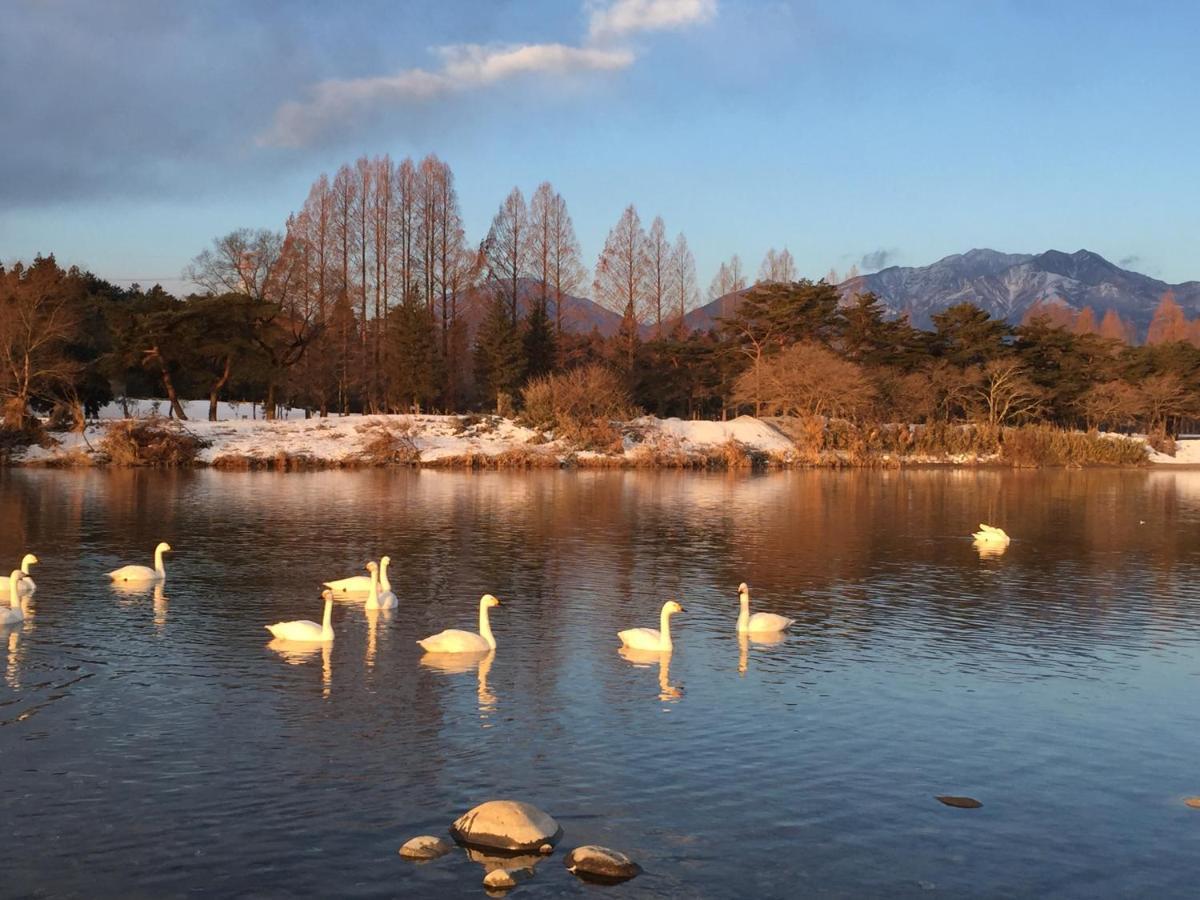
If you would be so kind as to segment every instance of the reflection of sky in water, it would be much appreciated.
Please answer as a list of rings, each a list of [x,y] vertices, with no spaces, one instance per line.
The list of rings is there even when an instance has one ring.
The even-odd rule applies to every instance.
[[[36,551],[42,561],[25,623],[0,630],[6,656],[0,700],[0,757],[22,786],[0,796],[0,813],[10,825],[5,883],[12,892],[120,894],[136,870],[145,894],[253,892],[285,857],[290,878],[328,896],[344,888],[347,870],[364,892],[434,894],[478,889],[479,871],[462,853],[420,868],[400,861],[394,850],[415,833],[440,833],[459,812],[494,795],[530,800],[559,817],[570,842],[616,845],[648,867],[641,886],[652,895],[906,895],[929,883],[950,894],[1186,895],[1200,850],[1185,838],[1197,820],[1176,798],[1200,792],[1194,765],[1200,642],[1200,472],[958,470],[721,475],[600,472],[508,474],[393,472],[289,474],[0,471],[2,546]],[[359,600],[335,603],[333,645],[276,646],[264,624],[320,615],[319,585],[387,552],[400,609],[368,614]],[[494,655],[441,662],[424,655],[415,639],[472,621],[483,592],[504,598]],[[617,630],[653,622],[664,597],[678,597],[688,610],[671,621],[676,650],[665,659],[631,660],[618,652]],[[103,573],[147,554],[164,538],[175,546],[165,590],[114,591]],[[734,633],[741,580],[753,587],[753,608],[798,620],[776,643]],[[1014,540],[1002,556],[980,555],[969,536],[981,520],[1003,526]],[[969,820],[931,800],[940,793],[977,795],[986,805]],[[570,876],[552,864],[521,890],[565,893]]]

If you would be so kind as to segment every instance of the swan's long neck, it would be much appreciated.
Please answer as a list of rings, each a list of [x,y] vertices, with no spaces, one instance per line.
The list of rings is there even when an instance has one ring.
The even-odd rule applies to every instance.
[[[9,577],[10,608],[15,609],[21,609],[21,603],[18,588],[18,579],[15,577]]]
[[[480,606],[479,621],[479,633],[493,650],[496,648],[496,643],[490,626],[487,603],[481,602]]]
[[[325,603],[323,620],[322,625],[322,637],[327,639],[333,635],[331,623],[333,602],[332,599],[326,599]]]
[[[165,572],[163,555],[163,551],[161,547],[157,547],[155,553],[155,570],[159,577],[165,578]]]
[[[23,558],[21,565],[21,571],[23,574],[28,576],[30,573],[30,562],[27,556],[26,558]]]
[[[665,605],[660,615],[660,623],[661,649],[671,650],[673,646],[670,633],[670,613]]]
[[[379,579],[378,574],[378,570],[372,570],[371,575],[371,584],[368,598],[366,602],[366,608],[375,609],[379,608],[378,595],[378,585]]]
[[[737,630],[742,633],[748,629],[750,613],[749,612],[749,594],[744,592],[739,595],[740,601],[740,612],[737,621]]]
[[[391,591],[392,587],[388,575],[388,568],[390,564],[390,560],[385,559],[381,561],[379,576],[381,588],[386,592]]]

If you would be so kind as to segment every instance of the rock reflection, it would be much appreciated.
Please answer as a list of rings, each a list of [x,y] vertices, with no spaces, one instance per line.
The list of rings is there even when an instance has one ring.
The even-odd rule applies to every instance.
[[[533,876],[536,866],[549,857],[536,853],[518,853],[506,854],[500,851],[494,851],[471,847],[465,847],[467,858],[483,867],[484,876],[493,871],[502,869],[514,872],[518,881],[526,879]],[[509,891],[488,888],[487,893],[491,896],[505,896]]]
[[[495,649],[486,652],[472,653],[425,653],[419,660],[420,664],[446,675],[463,675],[475,670],[477,674],[478,686],[477,690],[480,718],[486,721],[495,710],[498,702],[497,695],[489,688],[488,677],[495,658]],[[484,728],[491,726],[485,723]]]
[[[293,641],[274,637],[266,646],[275,652],[288,664],[299,665],[314,661],[319,653],[322,661],[322,674],[323,698],[329,698],[331,691],[331,656],[332,646],[330,642],[318,644]]]
[[[639,650],[626,647],[622,647],[617,650],[620,655],[635,666],[641,668],[648,668],[657,663],[658,667],[659,699],[665,702],[673,702],[679,700],[682,696],[682,686],[670,684],[670,664],[672,653],[655,651]]]

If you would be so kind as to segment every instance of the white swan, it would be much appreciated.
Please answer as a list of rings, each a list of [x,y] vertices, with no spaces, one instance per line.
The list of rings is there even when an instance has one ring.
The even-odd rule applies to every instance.
[[[23,573],[19,570],[13,570],[9,578],[9,594],[10,604],[7,609],[0,608],[0,625],[13,624],[24,620],[24,613],[22,608],[18,584],[24,577]]]
[[[980,523],[978,532],[973,533],[973,538],[977,543],[1003,546],[1007,547],[1011,539],[1003,529],[985,524]]]
[[[297,620],[264,626],[275,638],[289,641],[315,643],[332,641],[334,637],[331,621],[333,598],[333,592],[327,589],[321,594],[325,602],[323,622],[319,625],[315,622],[308,620]]]
[[[19,593],[23,595],[32,594],[36,589],[36,584],[30,576],[29,569],[31,565],[37,564],[39,560],[37,556],[31,553],[26,553],[21,561],[20,570],[24,577],[20,581],[18,585]],[[9,576],[0,576],[0,597],[9,590]]]
[[[366,609],[393,609],[397,607],[398,603],[396,596],[391,590],[385,587],[384,593],[380,594],[378,589],[379,576],[381,567],[372,562],[368,562],[367,567],[371,574],[371,582],[368,597],[365,605]],[[382,559],[387,560],[387,556]]]
[[[488,609],[501,605],[501,601],[492,595],[486,594],[481,597],[479,608],[479,633],[455,629],[449,629],[416,642],[429,653],[477,653],[496,649],[496,643],[489,624]]]
[[[334,591],[335,595],[340,597],[349,595],[366,594],[370,591],[372,577],[359,575],[336,580],[324,582],[324,586]],[[380,560],[380,582],[385,592],[391,591],[391,585],[387,575],[387,569],[390,563],[390,557],[385,555]]]
[[[625,630],[618,633],[623,646],[636,650],[663,651],[670,652],[673,648],[669,627],[669,620],[671,615],[684,612],[684,608],[677,602],[672,600],[665,603],[662,608],[660,616],[660,629],[642,628],[634,628]]]
[[[114,582],[137,582],[146,583],[165,580],[166,575],[163,560],[163,554],[172,550],[171,546],[165,542],[160,542],[155,549],[153,569],[145,566],[135,565],[127,565],[107,573]]]
[[[737,632],[745,633],[779,632],[789,627],[796,620],[771,613],[758,612],[751,615],[749,611],[750,595],[748,585],[743,582],[739,586],[740,613],[737,620]]]

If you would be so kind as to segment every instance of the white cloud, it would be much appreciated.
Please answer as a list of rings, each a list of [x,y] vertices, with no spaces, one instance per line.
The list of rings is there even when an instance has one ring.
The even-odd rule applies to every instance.
[[[715,17],[717,10],[717,0],[616,0],[611,5],[594,11],[590,17],[589,36],[594,40],[622,37],[638,32],[661,30],[671,30],[709,22]]]
[[[590,1],[585,8],[591,8],[588,38],[591,43],[580,46],[559,43],[502,45],[463,44],[435,48],[443,64],[435,70],[411,68],[392,75],[322,81],[309,89],[307,99],[286,102],[277,109],[270,126],[255,138],[259,146],[302,147],[338,125],[354,119],[366,110],[382,106],[420,103],[444,95],[481,88],[525,74],[536,73],[564,74],[621,70],[632,65],[637,57],[631,49],[614,45],[617,40],[639,32],[676,29],[709,21],[716,15],[717,0],[615,0],[600,7]]]
[[[473,45],[454,45],[437,49],[444,62],[440,70],[409,69],[390,76],[328,80],[314,85],[307,100],[287,102],[278,109],[271,127],[257,137],[257,142],[263,146],[298,147],[306,144],[338,123],[351,118],[370,106],[424,102],[438,96],[485,86],[523,74],[538,72],[564,74],[585,71],[608,71],[626,68],[634,62],[634,55],[630,50],[577,47],[560,44],[534,44],[500,47]]]

